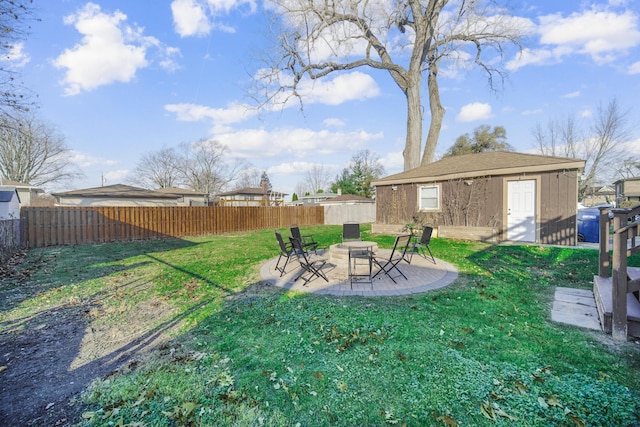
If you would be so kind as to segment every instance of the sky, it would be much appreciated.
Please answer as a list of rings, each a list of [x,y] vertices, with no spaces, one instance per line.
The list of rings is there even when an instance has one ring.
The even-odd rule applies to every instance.
[[[71,151],[72,161],[86,176],[58,191],[125,183],[144,154],[207,138],[227,145],[229,161],[241,159],[261,173],[266,170],[274,190],[292,194],[313,167],[321,167],[332,177],[337,176],[357,152],[367,149],[379,157],[388,175],[402,171],[406,124],[406,104],[404,95],[386,72],[362,67],[307,85],[302,108],[295,103],[258,114],[251,106],[250,89],[269,52],[273,51],[268,4],[257,0],[94,0],[49,0],[37,3],[38,22],[33,22],[29,37],[15,49],[10,65],[19,72],[26,87],[37,95],[37,115],[60,132]],[[627,110],[632,132],[625,151],[640,158],[640,1],[628,0],[591,1],[516,0],[512,11],[527,31],[523,53],[507,52],[505,63],[507,78],[498,91],[491,91],[485,75],[475,67],[450,66],[439,73],[441,100],[446,112],[435,156],[441,156],[460,136],[482,125],[501,126],[507,130],[507,142],[520,152],[534,151],[533,127],[573,115],[583,127],[592,123],[599,107],[615,99],[623,110]],[[424,91],[424,138],[429,125],[429,109]]]

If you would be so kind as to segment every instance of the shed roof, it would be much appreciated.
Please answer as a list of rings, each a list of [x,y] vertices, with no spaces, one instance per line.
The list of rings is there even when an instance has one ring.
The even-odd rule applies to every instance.
[[[554,170],[572,170],[584,168],[585,161],[577,159],[503,151],[495,151],[446,157],[441,160],[406,171],[379,179],[371,184],[376,185],[386,185],[419,182],[431,182],[472,177],[504,175],[527,173],[535,173]]]
[[[113,185],[68,191],[66,192],[54,193],[53,196],[60,197],[83,197],[106,198],[144,198],[167,199],[178,199],[180,196],[176,194],[169,194],[121,184],[115,184]]]

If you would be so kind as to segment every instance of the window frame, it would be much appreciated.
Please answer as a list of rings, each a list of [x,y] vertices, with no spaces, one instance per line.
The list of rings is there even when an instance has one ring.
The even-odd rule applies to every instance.
[[[441,185],[436,183],[432,184],[422,184],[418,186],[418,211],[440,211],[441,207]],[[422,196],[422,190],[427,188],[434,188],[436,191],[436,195],[435,199],[436,203],[436,207],[424,207],[422,204],[423,199]],[[431,198],[428,200],[432,200],[435,198]]]

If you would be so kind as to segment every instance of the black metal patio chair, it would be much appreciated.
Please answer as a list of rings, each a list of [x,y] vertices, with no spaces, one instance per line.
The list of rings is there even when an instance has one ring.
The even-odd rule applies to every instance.
[[[284,241],[281,233],[276,229],[275,235],[279,245],[280,253],[276,264],[275,269],[280,272],[280,278],[286,273],[285,269],[291,257],[295,256],[294,249],[291,242],[286,242]],[[284,264],[280,266],[281,259],[285,259]]]
[[[408,280],[407,278],[398,267],[398,265],[405,257],[406,252],[410,244],[412,236],[411,234],[397,236],[396,238],[393,249],[388,259],[381,259],[375,256],[372,260],[375,265],[379,267],[379,270],[373,275],[372,280],[381,273],[383,273],[391,279],[394,283],[398,283],[394,280],[400,276]],[[395,270],[399,273],[395,277],[390,274]]]
[[[327,277],[322,270],[322,269],[328,261],[321,259],[311,260],[307,251],[305,251],[300,240],[290,236],[290,240],[295,254],[302,270],[301,272],[294,280],[302,279],[305,286],[315,278],[319,277],[323,279],[327,282],[329,281]]]
[[[319,245],[314,239],[313,235],[302,235],[298,226],[295,225],[290,227],[291,237],[298,240],[301,244],[302,250],[306,252],[312,250],[317,256],[317,249]]]
[[[341,237],[343,242],[348,241],[361,240],[360,225],[359,223],[343,223],[343,229]]]
[[[426,255],[425,248],[428,252],[432,262],[436,265],[436,261],[432,253],[429,245],[430,243],[433,231],[433,227],[429,226],[424,226],[423,229],[422,234],[417,242],[415,236],[411,245],[411,249],[407,252],[408,259],[406,259],[408,263],[410,263],[415,252],[426,259],[430,259]]]

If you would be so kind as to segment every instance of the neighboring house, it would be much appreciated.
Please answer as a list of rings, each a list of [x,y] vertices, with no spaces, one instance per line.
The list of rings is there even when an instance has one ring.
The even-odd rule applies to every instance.
[[[632,203],[635,202],[640,204],[640,176],[636,177],[619,180],[614,183],[615,189],[615,194],[616,206],[620,206],[620,204],[628,201]]]
[[[270,190],[264,190],[261,188],[256,188],[248,187],[218,194],[215,197],[217,204],[221,206],[280,206],[284,205],[284,197],[287,193],[278,192]]]
[[[17,191],[20,198],[20,202],[21,206],[29,206],[32,204],[32,200],[36,198],[45,192],[42,189],[28,184],[10,180],[0,177],[0,187],[5,186],[14,187]]]
[[[318,205],[325,201],[332,199],[340,195],[335,193],[329,192],[323,192],[321,193],[317,193],[310,195],[299,196],[298,200],[291,203],[294,205],[303,205],[305,206]]]
[[[183,189],[175,187],[168,187],[166,188],[162,188],[157,190],[157,192],[176,195],[180,196],[177,200],[177,206],[208,206],[208,194],[194,191],[193,190]]]
[[[546,244],[577,245],[576,219],[579,176],[585,164],[583,160],[501,151],[447,157],[442,160],[377,180],[373,184],[376,188],[376,223],[387,224],[405,224],[418,222],[438,227],[438,234],[442,236],[470,238],[497,242],[504,241],[532,242]]]
[[[324,207],[325,224],[342,224],[346,222],[369,223],[375,222],[376,218],[376,205],[375,200],[360,196],[348,194],[340,195],[321,201],[319,204]]]
[[[615,198],[615,190],[610,186],[597,186],[595,187],[590,187],[586,189],[582,204],[587,207],[614,203]]]
[[[90,188],[70,191],[52,194],[56,197],[58,205],[67,206],[177,206],[177,202],[180,197],[179,195],[159,192],[121,184]]]
[[[16,188],[7,186],[2,186],[0,189],[0,220],[20,219],[20,204],[21,202],[19,194]]]

